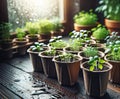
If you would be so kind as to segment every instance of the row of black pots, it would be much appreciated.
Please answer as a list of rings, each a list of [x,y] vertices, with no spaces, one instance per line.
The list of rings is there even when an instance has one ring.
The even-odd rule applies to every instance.
[[[32,61],[34,67],[34,71],[39,71],[43,73],[44,72],[47,78],[48,77],[53,78],[57,78],[60,85],[64,85],[71,86],[75,84],[77,82],[80,68],[82,68],[84,77],[85,87],[87,94],[93,96],[103,96],[106,92],[107,86],[109,75],[109,73],[112,68],[112,67],[109,63],[105,63],[105,65],[107,68],[107,70],[94,72],[90,71],[88,71],[90,70],[85,68],[86,66],[86,62],[85,62],[81,64],[83,58],[81,58],[80,54],[79,56],[79,60],[78,60],[75,62],[68,63],[57,61],[56,60],[57,56],[55,57],[51,56],[53,57],[44,56],[43,52],[37,53],[36,52],[33,56],[32,54],[34,54],[28,50],[28,51],[30,54],[31,59],[34,59],[31,57],[35,57],[38,58]],[[39,68],[35,69],[36,65]],[[101,57],[103,57],[102,55]],[[43,65],[43,69],[42,67]]]
[[[44,51],[39,53],[37,52],[33,52],[29,50],[31,49],[28,49],[29,55],[30,53],[30,58],[31,58],[34,69],[35,72],[39,72],[43,73],[43,71],[46,77],[55,78],[55,79],[57,78],[60,85],[67,85],[69,86],[74,85],[77,80],[80,68],[80,61],[82,60],[80,57],[79,61],[77,60],[76,62],[72,62],[67,64],[68,63],[60,62],[56,61],[56,57],[54,56],[46,56],[44,55]]]

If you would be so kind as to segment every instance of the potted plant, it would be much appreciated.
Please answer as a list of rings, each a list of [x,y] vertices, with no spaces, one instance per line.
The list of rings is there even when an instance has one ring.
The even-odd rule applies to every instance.
[[[97,27],[93,28],[92,30],[93,34],[92,32],[92,37],[95,37],[93,38],[100,42],[102,43],[106,41],[103,40],[109,35],[109,32],[103,25],[99,24],[98,23]]]
[[[51,37],[51,32],[53,28],[53,24],[50,20],[46,19],[43,19],[38,21],[39,25],[39,30],[40,38],[43,39],[50,39]]]
[[[55,63],[55,64],[57,75],[58,80],[59,84],[64,85],[71,86],[75,84],[77,82],[79,73],[80,67],[79,68],[82,58],[74,54],[68,53],[64,53],[60,55],[54,57],[53,60]]]
[[[91,32],[87,30],[81,30],[78,32],[74,30],[75,31],[70,32],[69,35],[71,39],[77,39],[75,38],[79,39],[82,43],[93,44],[97,43],[94,41],[96,40],[91,40],[90,35],[91,37]]]
[[[62,23],[61,23],[59,18],[58,17],[54,17],[52,20],[53,26],[51,33],[51,35],[52,37],[57,36],[62,36],[62,35],[64,31]]]
[[[109,74],[110,70],[112,69],[112,65],[107,62],[99,57],[97,56],[93,56],[95,57],[90,57],[89,61],[87,61],[81,64],[81,67],[83,71],[84,82],[86,93],[91,96],[99,97],[103,96],[106,92],[108,82]]]
[[[105,45],[100,43],[96,43],[94,44],[87,44],[86,43],[85,48],[88,47],[93,47],[97,49],[99,51],[105,52]]]
[[[103,16],[106,17],[105,20],[105,24],[108,29],[112,32],[115,31],[120,33],[120,4],[119,0],[113,1],[115,0],[100,0],[99,3],[100,4],[97,8],[96,11],[101,12],[105,15]]]
[[[54,62],[52,61],[53,57],[61,53],[62,52],[57,51],[53,49],[49,49],[51,50],[46,50],[42,52],[39,53],[39,55],[41,58],[43,66],[43,69],[46,77],[55,78],[57,78],[57,76]]]
[[[91,28],[95,27],[97,24],[97,19],[98,19],[96,14],[92,12],[94,11],[92,10],[91,10],[88,12],[82,11],[75,15],[74,18],[74,28],[76,31],[85,30],[91,30]]]
[[[12,25],[9,23],[2,23],[0,26],[0,34],[1,32],[0,39],[1,39],[0,42],[2,50],[2,55],[3,53],[2,57],[7,58],[11,58],[13,55],[13,49],[12,51],[13,44],[12,40],[10,36],[10,32]]]
[[[104,57],[104,53],[100,51],[97,51],[99,50],[93,47],[87,47],[85,48],[84,49],[84,50],[79,52],[78,55],[82,57],[83,58],[82,62],[88,61],[90,57],[93,57],[97,55],[98,56],[102,57],[103,58]]]
[[[26,45],[27,43],[27,39],[25,38],[25,34],[26,34],[24,30],[25,29],[19,28],[17,28],[16,31],[17,38],[14,38],[13,42],[18,46],[17,51],[19,54],[20,55],[24,55],[26,53],[27,49]]]
[[[120,66],[120,40],[117,41],[109,43],[109,45],[107,45],[107,51],[109,51],[105,53],[107,53],[105,57],[105,60],[112,64],[113,65],[113,69],[111,71],[110,81],[116,84],[120,84],[120,72],[119,74]]]
[[[83,48],[84,44],[82,39],[76,38],[78,39],[70,39],[69,42],[69,46],[63,48],[64,51],[67,52],[75,54],[78,54],[78,52],[83,50]]]
[[[43,73],[43,68],[41,59],[38,55],[40,51],[41,52],[47,49],[47,46],[43,43],[35,42],[34,45],[30,46],[30,48],[26,51],[29,53],[31,61],[32,61],[33,68],[35,72],[39,72]]]
[[[37,33],[38,33],[38,23],[36,22],[37,23],[27,22],[26,23],[25,27],[28,33],[26,36],[26,38],[27,38],[29,42],[37,42],[39,37]]]
[[[62,51],[64,47],[66,47],[68,45],[67,42],[66,43],[63,39],[62,41],[62,36],[57,36],[59,37],[55,37],[49,40],[49,44],[48,45],[50,49],[61,50]]]

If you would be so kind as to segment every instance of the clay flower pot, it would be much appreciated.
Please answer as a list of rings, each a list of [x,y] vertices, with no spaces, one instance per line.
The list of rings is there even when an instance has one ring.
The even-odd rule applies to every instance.
[[[120,35],[120,21],[111,20],[107,19],[105,19],[105,24],[109,31],[110,29],[110,32],[114,32],[114,31],[118,32],[118,35]]]
[[[109,62],[111,65],[112,63],[113,69],[111,71],[110,81],[116,84],[119,84],[120,86],[120,61],[116,61],[112,60],[109,59],[110,56],[106,55],[105,58],[105,60]]]
[[[90,30],[96,26],[97,25],[79,25],[75,23],[74,24],[74,29],[79,32],[81,30]]]
[[[112,69],[112,65],[108,63],[105,63],[104,65],[105,69],[101,71],[91,71],[87,68],[88,66],[87,62],[85,62],[81,64],[81,67],[83,71],[84,82],[86,93],[91,96],[99,97],[104,95],[106,92],[108,82],[109,74],[110,70]]]
[[[54,63],[55,61],[55,66],[56,68],[58,81],[60,85],[64,85],[71,86],[75,84],[77,82],[80,68],[80,65],[82,58],[77,56],[77,59],[75,61],[69,62],[63,62],[59,61],[59,56],[57,56],[53,58]]]

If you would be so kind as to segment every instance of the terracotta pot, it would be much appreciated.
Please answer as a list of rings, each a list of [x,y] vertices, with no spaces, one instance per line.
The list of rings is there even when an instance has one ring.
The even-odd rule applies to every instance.
[[[37,34],[34,36],[26,35],[26,39],[27,38],[29,42],[38,42],[38,35]]]
[[[40,52],[39,55],[41,58],[44,72],[46,77],[55,78],[57,78],[57,76],[54,62],[52,60],[54,56],[47,56],[44,54],[44,50],[43,52]]]
[[[39,52],[35,52],[31,51],[30,47],[27,51],[28,53],[29,51],[30,59],[31,59],[34,71],[35,72],[39,72],[43,73],[43,67],[41,59],[38,55]]]
[[[120,35],[120,21],[116,21],[107,19],[105,19],[105,24],[109,31],[110,29],[110,32],[114,32],[112,31],[116,32],[114,31],[118,32],[118,35]]]
[[[16,38],[12,41],[18,46],[17,51],[19,55],[25,55],[27,51],[27,45],[26,47],[27,41],[25,38],[22,40],[18,40],[20,39]]]
[[[105,60],[109,62],[111,65],[112,63],[113,69],[111,71],[110,81],[116,84],[119,84],[120,86],[120,61],[109,60],[109,56],[107,54],[105,57]]]
[[[88,65],[87,62],[85,62],[81,64],[81,67],[83,71],[84,82],[86,93],[91,96],[99,97],[104,95],[106,92],[108,82],[109,74],[110,70],[112,69],[112,65],[108,63],[105,63],[104,67],[105,65],[106,69],[105,70],[99,71],[91,71],[88,69],[87,68]]]
[[[85,51],[80,51],[78,54],[79,57],[80,55],[83,59],[82,60],[82,62],[84,62],[89,60],[89,57],[85,57],[84,52]],[[102,59],[103,58],[105,54],[103,52],[99,51],[98,52],[98,57],[99,55]]]
[[[50,39],[51,37],[51,33],[47,34],[45,34],[41,33],[40,35],[40,39]]]
[[[81,30],[90,30],[96,26],[97,25],[79,25],[75,23],[74,24],[74,29],[79,32]]]
[[[71,86],[75,84],[77,82],[80,68],[80,64],[82,59],[83,58],[79,57],[78,58],[76,61],[70,62],[69,63],[65,62],[57,61],[58,56],[57,56],[53,58],[54,63],[55,61],[55,66],[56,68],[58,81],[60,85],[64,85]]]

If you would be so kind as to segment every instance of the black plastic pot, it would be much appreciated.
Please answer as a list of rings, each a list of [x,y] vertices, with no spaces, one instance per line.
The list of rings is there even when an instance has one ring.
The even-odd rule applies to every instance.
[[[76,61],[70,62],[64,62],[58,61],[58,58],[60,57],[57,56],[53,58],[54,63],[55,61],[55,66],[56,68],[58,81],[60,85],[64,85],[71,86],[75,84],[77,82],[80,68],[80,64],[82,59],[81,57],[78,57]]]
[[[39,52],[35,52],[31,51],[30,47],[27,51],[28,53],[29,51],[30,59],[31,59],[34,71],[34,72],[38,72],[43,73],[43,67],[41,59],[38,55]]]
[[[110,80],[112,83],[120,85],[120,61],[109,60],[109,57],[111,56],[106,55],[105,58],[105,60],[109,62],[111,65],[112,63],[113,69],[111,71]]]
[[[54,56],[47,56],[44,54],[44,50],[43,52],[40,52],[39,55],[41,58],[44,72],[46,77],[55,78],[57,78],[57,76],[54,62],[52,60]]]
[[[85,57],[84,53],[85,52],[81,51],[77,54],[83,58],[82,62],[88,61],[89,59],[89,57]],[[99,55],[102,59],[103,58],[105,54],[103,52],[99,51],[98,52],[98,57]]]
[[[112,65],[108,63],[104,63],[106,64],[104,65],[107,69],[100,71],[91,71],[85,67],[89,66],[88,65],[87,62],[85,62],[81,64],[81,67],[83,71],[84,81],[85,89],[87,94],[91,96],[98,97],[103,96],[106,92],[108,81],[109,77],[109,73],[112,68]]]

